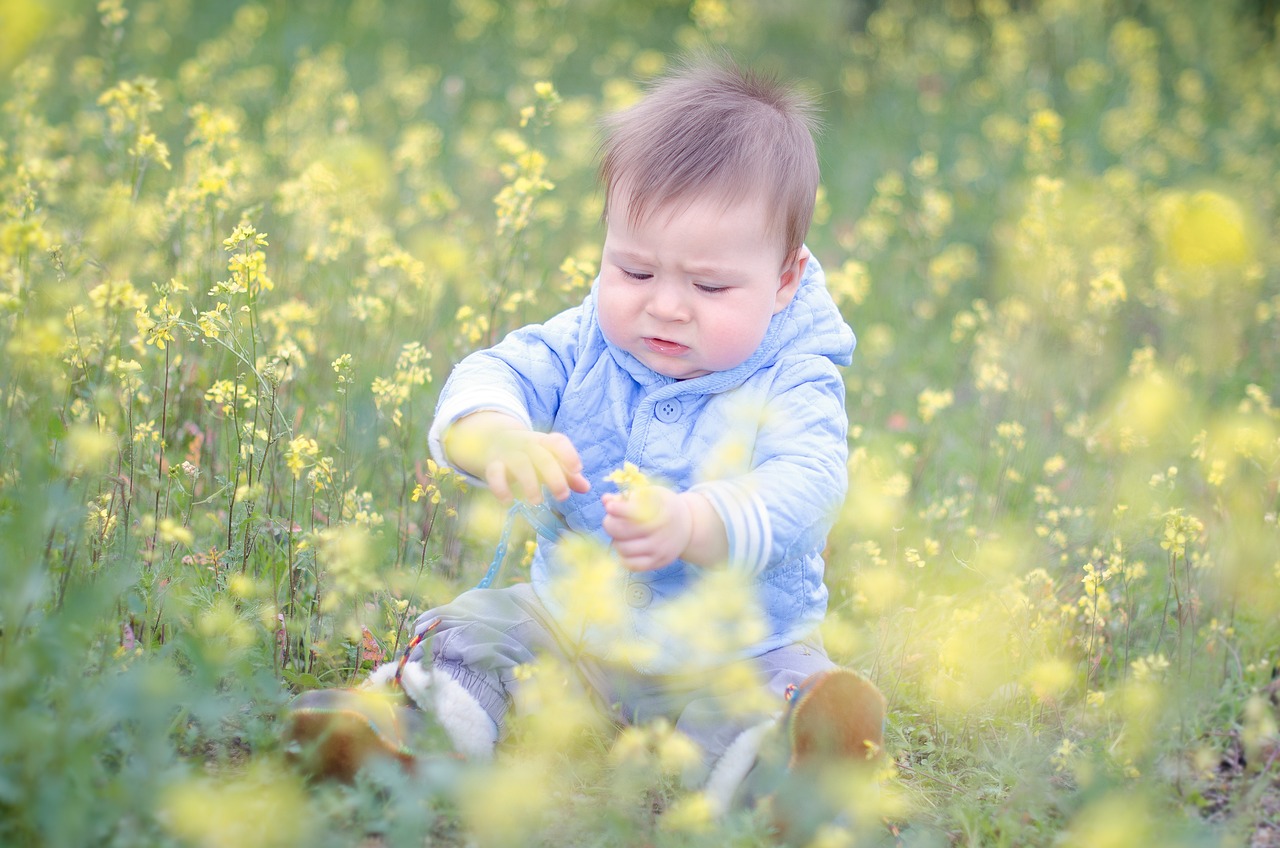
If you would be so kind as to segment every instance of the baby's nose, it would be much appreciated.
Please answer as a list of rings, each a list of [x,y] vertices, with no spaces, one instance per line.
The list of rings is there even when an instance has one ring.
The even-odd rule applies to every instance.
[[[686,298],[677,285],[660,284],[653,287],[648,303],[648,310],[651,315],[661,320],[670,321],[679,321],[688,320],[689,312]]]

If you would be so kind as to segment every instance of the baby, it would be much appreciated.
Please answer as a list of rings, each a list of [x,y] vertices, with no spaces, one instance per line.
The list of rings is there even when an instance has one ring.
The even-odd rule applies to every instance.
[[[823,550],[834,516],[846,493],[847,423],[841,367],[849,364],[856,341],[825,288],[822,270],[805,245],[819,180],[810,104],[790,88],[724,63],[706,62],[685,67],[655,84],[641,102],[608,120],[601,167],[606,225],[599,276],[584,303],[461,360],[443,388],[430,436],[432,456],[486,486],[502,501],[544,506],[559,529],[539,537],[528,584],[472,590],[418,618],[418,634],[432,630],[429,657],[419,645],[397,672],[388,664],[374,679],[397,678],[418,706],[434,712],[460,753],[487,757],[506,731],[508,711],[521,709],[519,667],[549,656],[572,666],[580,683],[621,723],[665,717],[699,747],[703,765],[687,778],[706,787],[717,810],[727,808],[784,712],[791,746],[783,767],[794,770],[818,752],[866,760],[879,752],[884,705],[875,687],[829,660],[816,633],[826,611]],[[746,585],[751,619],[710,649],[674,635],[670,612],[711,574],[729,571]],[[583,535],[613,549],[622,616],[584,621],[573,610],[575,583],[565,541]],[[608,479],[630,462],[644,479],[621,493]]]

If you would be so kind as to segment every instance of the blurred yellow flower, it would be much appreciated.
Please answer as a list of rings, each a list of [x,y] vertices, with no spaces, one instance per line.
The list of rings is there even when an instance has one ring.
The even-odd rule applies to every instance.
[[[459,809],[472,839],[480,846],[514,846],[527,844],[531,835],[538,833],[545,816],[550,812],[561,781],[557,780],[557,767],[545,758],[531,755],[504,759],[498,767],[471,770],[462,782],[458,797]]]
[[[1228,267],[1243,267],[1252,261],[1255,255],[1253,226],[1245,210],[1237,200],[1218,191],[1201,190],[1195,192],[1169,191],[1158,197],[1151,207],[1150,218],[1151,227],[1167,260],[1180,270],[1199,270]],[[1194,294],[1208,291],[1203,285],[1191,285],[1188,290]]]
[[[370,592],[379,586],[372,562],[372,548],[370,534],[364,525],[357,523],[338,525],[321,530],[316,537],[317,550],[316,557],[317,565],[323,569],[331,588],[321,601],[327,610],[336,609],[344,599]]]
[[[845,261],[839,268],[828,272],[827,277],[828,288],[837,300],[852,306],[858,306],[864,302],[870,291],[870,279],[867,267],[864,263],[851,259]]]
[[[594,540],[578,535],[569,535],[560,543],[558,554],[564,566],[552,590],[564,608],[562,616],[567,633],[576,635],[591,629],[599,629],[605,632],[615,631],[625,640],[623,629],[628,617],[628,609],[625,604],[626,573],[610,550]]]
[[[704,794],[696,793],[678,798],[665,812],[661,820],[661,825],[664,830],[689,833],[697,833],[704,832],[710,828],[714,820],[714,812],[711,802]]]
[[[97,427],[83,424],[78,424],[69,428],[64,440],[65,448],[62,458],[63,467],[72,472],[83,470],[97,470],[116,450],[116,440],[113,435],[103,431]]]
[[[310,841],[315,820],[308,812],[310,808],[307,793],[292,770],[282,769],[265,760],[255,759],[245,775],[225,778],[192,777],[181,781],[164,790],[159,803],[160,820],[172,833],[186,842],[204,848],[240,848],[251,845],[267,848],[290,848]]]
[[[920,418],[925,424],[929,423],[936,417],[937,413],[951,406],[954,402],[954,394],[951,389],[937,390],[927,388],[920,392],[917,399]]]
[[[1119,273],[1114,270],[1107,270],[1090,280],[1087,303],[1089,311],[1101,314],[1105,314],[1109,312],[1118,304],[1127,300],[1127,291],[1124,282]]]
[[[1044,462],[1042,469],[1046,477],[1053,477],[1059,474],[1065,469],[1067,464],[1065,459],[1059,454],[1055,454]]]
[[[1072,664],[1061,658],[1050,658],[1039,662],[1030,667],[1023,677],[1023,684],[1042,702],[1056,701],[1073,685],[1075,672]]]

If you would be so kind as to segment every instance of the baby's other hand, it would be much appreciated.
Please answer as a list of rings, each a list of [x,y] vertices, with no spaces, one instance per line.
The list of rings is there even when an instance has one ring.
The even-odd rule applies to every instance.
[[[684,497],[664,487],[650,485],[634,488],[626,494],[606,494],[602,498],[606,513],[602,526],[613,540],[615,549],[624,567],[634,571],[654,570],[667,566],[683,555],[693,536],[693,516]]]
[[[591,488],[582,471],[582,462],[572,442],[564,434],[530,431],[513,418],[497,413],[480,412],[460,419],[445,433],[445,449],[451,460],[475,476],[482,478],[500,501],[508,505],[518,498],[535,505],[541,503],[543,486],[557,499],[563,501],[573,492],[584,493]]]
[[[571,492],[584,493],[590,489],[590,484],[582,473],[582,462],[572,442],[564,434],[527,431],[514,431],[494,434],[490,458],[484,469],[484,477],[492,492],[506,505],[518,498],[534,505],[541,503],[543,486],[558,502],[567,499]]]

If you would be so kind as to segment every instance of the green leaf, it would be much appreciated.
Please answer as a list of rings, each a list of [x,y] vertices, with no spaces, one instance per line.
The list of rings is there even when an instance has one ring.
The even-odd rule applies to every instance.
[[[323,688],[323,684],[314,674],[284,669],[282,673],[285,679],[292,687],[302,690],[306,690]]]

